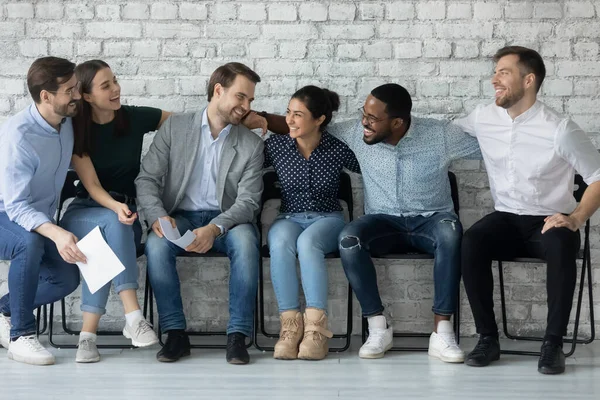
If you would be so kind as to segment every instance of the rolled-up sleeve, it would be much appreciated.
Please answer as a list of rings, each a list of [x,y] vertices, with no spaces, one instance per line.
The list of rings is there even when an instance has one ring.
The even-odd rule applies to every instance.
[[[18,224],[28,231],[32,231],[44,223],[51,221],[51,218],[43,212],[38,211],[31,206],[30,201],[31,196],[30,185],[36,169],[36,162],[30,151],[20,143],[11,143],[10,141],[0,146],[0,168],[1,174],[0,185],[5,211],[10,220]]]
[[[576,123],[569,119],[558,127],[558,131],[555,137],[555,151],[577,171],[583,178],[585,182],[589,185],[600,180],[600,154],[587,135]]]

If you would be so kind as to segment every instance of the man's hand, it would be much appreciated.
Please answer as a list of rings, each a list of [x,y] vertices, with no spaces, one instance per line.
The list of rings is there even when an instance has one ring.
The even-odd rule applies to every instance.
[[[163,238],[164,235],[160,227],[160,225],[159,220],[156,220],[152,225],[152,229],[155,234],[160,238]],[[172,227],[176,229],[176,223],[175,219],[174,219],[169,216],[164,216],[159,218],[170,222]]]
[[[85,256],[80,250],[77,245],[78,239],[74,234],[61,228],[59,228],[54,234],[52,239],[56,245],[58,251],[60,255],[67,263],[74,264],[78,262],[86,263],[87,261]]]
[[[220,235],[220,228],[213,224],[209,224],[209,225],[196,229],[192,232],[197,236],[194,240],[185,250],[189,252],[204,253],[210,250],[213,246],[215,238]]]
[[[117,215],[120,222],[127,225],[132,225],[137,218],[137,213],[132,213],[126,203],[117,203],[113,210]]]
[[[584,223],[572,216],[566,216],[562,214],[558,213],[544,219],[545,224],[544,225],[541,232],[543,234],[552,228],[558,228],[563,227],[567,228],[572,231],[577,231]]]
[[[266,135],[268,128],[267,130],[268,124],[266,118],[259,116],[255,111],[250,111],[244,118],[241,123],[246,127],[251,130],[260,128],[262,131],[262,136]]]

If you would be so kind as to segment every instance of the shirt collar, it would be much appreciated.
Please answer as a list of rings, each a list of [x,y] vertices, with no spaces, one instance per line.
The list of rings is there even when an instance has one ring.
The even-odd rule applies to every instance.
[[[320,141],[319,144],[315,150],[321,147],[325,149],[329,148],[332,144],[333,142],[332,137],[327,131],[323,131],[325,132],[322,132],[322,136]],[[291,136],[287,135],[287,141],[286,143],[288,147],[295,147],[296,145],[296,139],[292,138]]]
[[[532,117],[540,110],[541,106],[541,102],[537,100],[536,101],[530,108],[520,115],[515,118],[514,121],[516,123],[520,123],[525,121],[531,118]],[[507,109],[506,112],[508,113]]]
[[[206,107],[202,115],[202,121],[201,125],[203,134],[208,136],[212,140],[210,141],[224,140],[230,132],[233,125],[229,124],[221,130],[216,139],[213,139],[211,132],[207,114],[207,109]]]
[[[36,123],[46,132],[52,134],[58,134],[59,132],[46,121],[41,114],[38,109],[35,103],[31,103],[29,110],[30,114]],[[66,117],[61,120],[61,125],[67,121]]]

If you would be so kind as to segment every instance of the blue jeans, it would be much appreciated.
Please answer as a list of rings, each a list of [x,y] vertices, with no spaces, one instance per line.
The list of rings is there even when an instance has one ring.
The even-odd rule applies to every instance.
[[[434,285],[435,291],[432,311],[437,315],[450,316],[456,311],[460,276],[460,257],[462,233],[462,226],[458,218],[454,213],[440,212],[428,217],[417,216],[413,217],[400,217],[382,214],[365,215],[347,225],[340,234],[339,241],[340,255],[347,278],[361,305],[363,317],[380,314],[384,310],[378,289],[375,269],[371,257],[391,253],[404,253],[416,250],[434,255]]]
[[[112,280],[117,293],[129,289],[137,289],[139,272],[137,262],[137,253],[136,248],[140,247],[142,232],[141,224],[137,219],[133,225],[127,225],[120,222],[115,212],[102,206],[91,199],[82,199],[76,198],[69,206],[59,224],[65,229],[71,232],[80,240],[98,225],[102,235],[111,249],[126,268]],[[92,295],[86,282],[82,279],[82,298],[81,311],[103,315],[106,311],[106,306],[110,292],[110,281]],[[136,205],[129,205],[131,211],[136,213]]]
[[[238,332],[250,337],[253,330],[253,319],[258,283],[258,270],[260,261],[258,228],[254,225],[248,223],[235,226],[225,234],[215,239],[213,247],[210,251],[226,253],[230,260],[229,297],[229,311],[230,317],[227,329],[227,334]],[[164,332],[177,329],[186,329],[186,324],[181,295],[180,282],[176,268],[176,257],[186,251],[170,242],[165,238],[159,238],[153,231],[148,238],[145,251],[147,258],[149,276],[156,300],[161,330]],[[212,219],[219,215],[220,211],[188,211],[178,210],[172,216],[176,221],[178,230],[183,234],[188,230],[192,230],[208,225]]]
[[[29,232],[17,224],[10,221],[6,213],[0,211],[0,259],[10,260],[8,279],[9,293],[0,299],[0,312],[11,315],[11,329],[10,334],[12,338],[33,334],[37,331],[33,313],[34,309],[42,305],[53,303],[63,298],[73,292],[79,284],[79,271],[76,265],[65,262],[59,254],[54,242],[34,232]]]
[[[270,257],[271,278],[278,303],[280,313],[287,310],[299,310],[299,283],[296,268],[296,254],[299,258],[302,283],[306,301],[306,306],[326,310],[328,294],[328,274],[325,262],[325,254],[337,251],[337,238],[345,224],[344,217],[341,212],[324,213],[312,212],[280,214],[275,221],[269,231],[268,238]]]

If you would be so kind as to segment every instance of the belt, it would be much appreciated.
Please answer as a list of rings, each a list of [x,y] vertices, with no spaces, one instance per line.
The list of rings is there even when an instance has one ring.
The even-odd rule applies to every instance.
[[[136,205],[135,197],[131,197],[127,195],[116,192],[110,191],[107,193],[116,201],[130,205]],[[91,195],[90,197],[89,194],[85,193],[78,193],[76,197],[86,199],[91,199]]]

